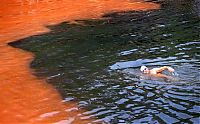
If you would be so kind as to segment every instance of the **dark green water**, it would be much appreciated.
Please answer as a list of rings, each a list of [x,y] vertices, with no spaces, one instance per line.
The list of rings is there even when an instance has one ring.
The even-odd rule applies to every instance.
[[[51,32],[41,35],[32,36],[10,44],[11,45],[29,51],[33,52],[36,56],[35,60],[31,63],[31,68],[35,69],[35,75],[41,78],[46,78],[48,82],[52,84],[61,94],[65,102],[70,101],[77,101],[80,107],[88,110],[83,114],[85,119],[92,117],[96,117],[100,121],[116,124],[117,123],[183,123],[193,123],[198,124],[200,121],[200,20],[197,3],[190,1],[178,0],[174,1],[163,2],[161,10],[155,10],[143,12],[134,11],[130,12],[123,12],[107,14],[105,20],[76,20],[81,24],[72,24],[65,22],[61,24],[49,27]],[[145,65],[151,68],[167,65],[173,67],[179,75],[171,75],[175,80],[153,77],[148,76],[140,73],[139,69],[141,65]]]

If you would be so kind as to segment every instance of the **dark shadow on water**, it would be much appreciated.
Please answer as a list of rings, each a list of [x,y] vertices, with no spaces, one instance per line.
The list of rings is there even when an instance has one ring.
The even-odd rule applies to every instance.
[[[36,56],[35,60],[31,63],[31,68],[35,69],[35,75],[42,78],[47,77],[47,81],[55,86],[55,87],[62,95],[64,100],[68,101],[73,100],[79,100],[79,106],[89,109],[85,114],[85,119],[89,116],[95,116],[109,123],[143,123],[147,122],[152,123],[174,123],[178,122],[193,123],[197,123],[200,115],[200,71],[200,33],[200,19],[193,10],[193,6],[191,1],[183,1],[173,2],[172,1],[164,2],[161,9],[157,10],[142,12],[135,11],[129,12],[121,12],[104,15],[104,19],[98,20],[77,20],[78,23],[72,24],[68,22],[64,22],[58,25],[50,26],[51,32],[45,34],[32,36],[9,44],[9,45],[33,52]],[[139,70],[140,65],[146,65],[150,67],[157,67],[165,65],[173,66],[179,75],[180,80],[175,82],[167,82],[163,80],[142,79]]]

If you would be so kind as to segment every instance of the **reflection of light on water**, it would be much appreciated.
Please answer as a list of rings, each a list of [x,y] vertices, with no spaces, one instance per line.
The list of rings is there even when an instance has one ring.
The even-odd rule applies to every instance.
[[[143,65],[152,66],[161,66],[170,64],[172,62],[188,62],[189,60],[187,61],[186,59],[185,61],[181,60],[176,60],[176,57],[161,58],[159,57],[155,59],[140,59],[133,61],[117,62],[109,67],[111,68],[109,69],[113,70],[122,69],[134,67],[139,67]]]
[[[174,76],[178,76],[180,75],[176,72],[172,72],[172,75]]]
[[[117,62],[109,67],[111,68],[109,69],[114,70],[121,69],[133,67],[140,67],[141,66],[144,61],[145,63],[145,60],[137,60],[135,61],[131,61],[121,62]]]
[[[131,49],[133,50],[123,51],[121,53],[120,51],[119,56],[123,55],[121,56],[132,54],[132,53],[137,51],[137,49]]]

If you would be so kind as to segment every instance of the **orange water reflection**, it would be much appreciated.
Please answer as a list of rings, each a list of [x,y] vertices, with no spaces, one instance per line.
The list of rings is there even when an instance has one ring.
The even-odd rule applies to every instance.
[[[71,122],[80,124],[83,123],[87,123],[87,121],[81,121],[80,116],[81,111],[76,109],[77,107],[75,103],[64,103],[57,91],[43,80],[38,79],[32,75],[32,70],[28,67],[33,58],[33,54],[17,49],[13,48],[7,45],[7,43],[12,41],[32,35],[48,31],[43,25],[56,24],[65,20],[72,21],[78,19],[100,18],[103,14],[115,11],[137,10],[158,9],[159,5],[152,3],[142,2],[142,0],[1,0],[0,3],[0,59],[0,96],[1,103],[0,104],[0,123],[32,123],[47,122],[45,123],[62,122],[66,123]],[[67,110],[72,108],[76,108],[74,110],[70,111]]]

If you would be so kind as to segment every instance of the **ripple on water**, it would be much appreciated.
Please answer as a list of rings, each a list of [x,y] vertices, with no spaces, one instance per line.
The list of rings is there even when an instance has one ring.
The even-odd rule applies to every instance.
[[[179,122],[179,120],[166,114],[162,112],[156,115],[164,122],[167,123],[174,123]]]

